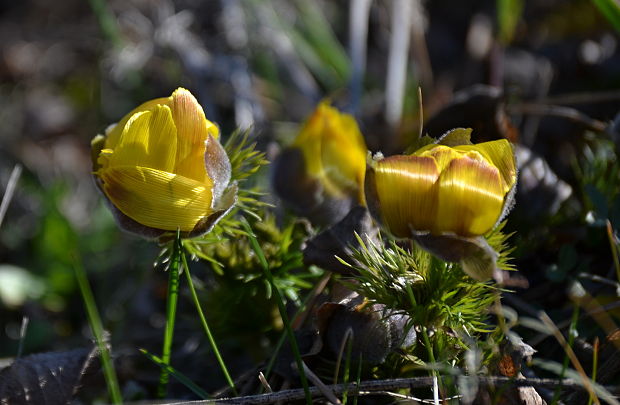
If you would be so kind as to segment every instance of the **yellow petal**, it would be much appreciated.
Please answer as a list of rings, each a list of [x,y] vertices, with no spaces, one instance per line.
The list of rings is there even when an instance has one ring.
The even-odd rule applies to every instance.
[[[425,147],[420,151],[416,151],[414,155],[419,156],[428,157],[432,157],[436,161],[439,171],[442,172],[448,165],[452,160],[460,157],[464,154],[450,147],[442,145],[428,145],[431,147]]]
[[[366,166],[367,149],[362,135],[353,117],[342,114],[334,120],[326,122],[326,134],[321,145],[321,159],[325,176],[329,182],[334,184],[336,189],[344,191],[350,195],[355,193],[360,203],[364,202],[362,187]]]
[[[118,142],[126,124],[135,114],[139,112],[150,111],[154,107],[159,104],[165,105],[169,102],[169,98],[156,98],[158,99],[151,100],[144,103],[139,106],[126,115],[114,126],[106,133],[106,142],[105,147],[111,149],[115,148]]]
[[[177,136],[171,113],[170,108],[164,105],[156,105],[152,111],[144,111],[136,113],[127,123],[114,150],[107,159],[107,165],[103,167],[128,166],[141,166],[164,171],[173,172],[175,163]]]
[[[437,210],[437,198],[436,183],[439,177],[439,171],[435,161],[432,157],[402,156],[389,157],[377,162],[375,169],[376,188],[384,223],[395,236],[402,237],[411,237],[411,229],[420,230],[431,230],[435,221]]]
[[[461,157],[452,160],[441,174],[439,181],[438,199],[439,203],[434,229],[434,233],[451,232],[466,236],[484,234],[494,226],[500,215],[503,207],[504,197],[500,175],[498,169],[490,165],[476,152],[472,151]]]
[[[172,95],[170,99],[170,105],[174,122],[177,128],[178,139],[177,152],[177,159],[175,173],[202,182],[208,178],[204,164],[205,143],[209,134],[217,138],[218,134],[217,127],[206,119],[203,109],[191,93],[187,89],[179,88]]]
[[[492,164],[497,167],[502,178],[502,186],[505,193],[506,193],[512,188],[516,181],[516,165],[513,147],[507,139],[503,139],[472,145],[466,145],[458,146],[454,149],[468,151],[474,150],[480,153]]]
[[[353,117],[342,113],[330,106],[328,101],[322,101],[305,123],[293,144],[303,152],[306,173],[319,180],[325,192],[332,197],[343,198],[354,195],[361,204],[365,202],[362,187],[364,177],[366,156],[367,151],[363,137]]]
[[[306,170],[308,174],[315,176],[320,176],[323,171],[322,160],[320,159],[321,153],[321,149],[322,135],[325,127],[326,117],[326,113],[330,107],[321,102],[311,116],[305,122],[299,134],[293,143],[292,147],[298,147],[302,152],[304,157]]]
[[[98,174],[103,183],[103,191],[113,204],[123,213],[139,223],[153,228],[174,231],[178,229],[184,232],[191,231],[200,220],[212,212],[212,185],[200,183],[190,179],[170,173],[149,168],[132,166],[122,166],[101,170]]]

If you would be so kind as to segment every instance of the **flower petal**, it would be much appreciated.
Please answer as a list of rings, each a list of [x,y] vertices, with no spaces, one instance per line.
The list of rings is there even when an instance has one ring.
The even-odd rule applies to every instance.
[[[415,155],[419,156],[428,157],[432,157],[436,161],[438,168],[440,172],[444,171],[450,162],[454,159],[460,158],[463,154],[462,152],[458,152],[454,149],[450,147],[442,145],[434,145],[429,148],[425,148],[421,151],[416,152]]]
[[[311,175],[318,177],[322,175],[323,169],[322,162],[320,158],[321,154],[321,148],[322,136],[326,123],[328,111],[330,107],[325,103],[320,103],[311,116],[305,122],[298,136],[295,140],[292,146],[298,148],[302,151],[305,162],[306,172]]]
[[[492,164],[497,167],[502,178],[502,185],[505,193],[509,191],[514,185],[517,177],[516,170],[515,154],[511,143],[507,139],[502,139],[473,145],[463,145],[457,147],[454,149],[466,151],[474,150],[480,153]]]
[[[173,173],[176,155],[177,133],[169,107],[164,105],[157,105],[150,111],[142,111],[137,113],[127,122],[115,148],[111,154],[102,154],[103,160],[107,160],[107,165],[102,161],[104,167],[127,166],[141,166]]]
[[[441,174],[439,181],[438,199],[439,205],[434,229],[435,233],[450,232],[465,236],[484,234],[494,226],[501,213],[504,201],[504,194],[498,169],[488,164],[478,152],[472,151],[461,157],[452,160]]]
[[[178,133],[177,158],[175,173],[202,182],[209,178],[203,163],[207,139],[210,134],[216,138],[220,135],[217,127],[206,119],[203,109],[192,94],[187,89],[179,88],[173,92],[170,99],[170,103],[172,114]]]
[[[127,123],[136,113],[140,112],[149,111],[159,104],[164,105],[169,102],[169,97],[165,98],[159,98],[145,102],[124,116],[117,124],[106,130],[106,142],[105,147],[109,149],[114,149],[116,146],[125,127]]]
[[[437,198],[436,183],[439,176],[438,166],[432,157],[407,156],[391,156],[377,162],[375,169],[376,192],[382,212],[383,222],[394,235],[400,237],[410,237],[411,229],[420,230],[429,230],[433,227],[437,211]]]
[[[356,193],[360,203],[364,202],[362,186],[366,167],[367,149],[361,133],[354,118],[348,115],[337,113],[338,115],[330,120],[326,120],[326,133],[321,144],[321,153],[320,158],[323,163],[323,168],[326,179],[335,185],[336,190],[344,191],[349,195]]]
[[[104,169],[99,172],[99,176],[102,181],[102,188],[105,194],[116,207],[127,216],[143,225],[154,228],[173,231],[179,229],[183,232],[188,232],[193,230],[197,223],[212,212],[212,185],[200,183],[191,179],[166,172],[149,168],[132,166],[122,166]]]

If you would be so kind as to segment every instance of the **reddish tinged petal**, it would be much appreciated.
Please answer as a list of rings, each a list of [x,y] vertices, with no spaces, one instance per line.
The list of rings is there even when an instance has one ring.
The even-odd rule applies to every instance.
[[[494,167],[488,164],[475,152],[471,152],[468,155],[452,160],[440,176],[438,196],[439,205],[435,224],[433,229],[435,233],[448,232],[466,236],[479,235],[486,233],[495,225],[501,213],[504,201],[504,196],[499,171]]]

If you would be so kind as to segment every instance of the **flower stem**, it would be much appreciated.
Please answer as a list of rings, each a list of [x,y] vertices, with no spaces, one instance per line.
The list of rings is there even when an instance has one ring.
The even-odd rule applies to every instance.
[[[436,362],[433,349],[431,345],[427,329],[424,325],[421,329],[422,335],[423,340],[428,352],[429,358],[434,367]],[[439,380],[437,370],[433,369],[432,372],[432,377],[438,381],[440,391],[443,391],[443,386]],[[433,392],[436,399],[437,392]]]
[[[180,232],[178,231],[173,243],[173,247],[170,259],[168,286],[167,294],[166,315],[166,321],[161,360],[164,365],[170,365],[171,350],[173,338],[177,304],[178,299],[179,277],[179,272],[181,257],[181,245]],[[164,367],[162,367],[157,392],[159,398],[165,398],[167,391],[167,387],[169,379],[169,371]]]
[[[202,325],[217,360],[224,375],[226,380],[235,396],[237,395],[236,387],[228,371],[224,361],[219,351],[216,343],[202,309],[193,283],[184,251],[181,251],[181,256],[187,281],[194,304],[196,308]]]
[[[300,352],[283,302],[282,297],[276,285],[268,263],[260,246],[247,220],[243,217],[241,223],[260,262],[266,277],[271,287],[277,303],[281,318],[285,327],[296,362],[307,405],[312,405],[312,397],[309,388],[307,379],[305,374]]]

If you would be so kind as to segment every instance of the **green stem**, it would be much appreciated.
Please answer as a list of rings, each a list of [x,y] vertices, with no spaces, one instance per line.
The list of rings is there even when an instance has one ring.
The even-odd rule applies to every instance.
[[[428,333],[426,327],[422,327],[421,330],[423,340],[427,350],[429,357],[429,359],[435,366],[436,362],[433,349],[431,345]],[[443,391],[443,387],[438,375],[437,370],[431,370],[433,377],[437,378],[440,391]]]
[[[235,396],[237,396],[237,393],[235,385],[229,373],[212,334],[209,326],[205,317],[198,298],[189,269],[186,257],[182,250],[181,255],[182,261],[184,268],[187,281],[193,301],[198,313],[201,323],[209,341],[211,347],[214,353],[226,380]]]
[[[593,348],[593,353],[592,372],[592,376],[591,378],[593,382],[596,382],[598,365],[599,342],[598,338],[595,338],[595,340]],[[588,404],[586,405],[591,405],[593,402],[594,398],[591,394],[589,397]]]
[[[568,334],[568,346],[572,347],[574,343],[575,335],[576,328],[579,315],[579,305],[575,303],[573,310],[570,324]],[[557,387],[554,393],[551,403],[553,404],[557,403],[559,399],[562,392],[562,385],[561,383],[565,376],[566,371],[570,362],[568,354],[565,354],[559,379],[560,382]]]
[[[180,233],[178,230],[176,237],[173,243],[173,248],[170,259],[168,287],[167,293],[166,316],[166,321],[161,360],[164,365],[170,365],[171,352],[174,330],[178,297],[180,259],[181,245]],[[169,379],[169,373],[167,367],[162,367],[160,374],[158,389],[157,393],[159,398],[165,398],[167,391],[167,387]]]
[[[312,405],[312,397],[309,388],[307,379],[304,370],[300,352],[283,302],[282,297],[276,285],[268,263],[260,246],[252,231],[251,227],[245,218],[242,218],[241,223],[248,236],[253,249],[257,256],[267,279],[271,287],[277,303],[281,318],[285,327],[296,362],[304,392],[307,405]]]
[[[82,268],[77,259],[75,259],[74,269],[76,277],[86,308],[88,318],[91,329],[96,341],[100,355],[106,383],[109,395],[113,404],[122,404],[122,398],[117,378],[109,350],[105,342],[102,323],[99,313],[96,306],[93,294],[83,268]]]

